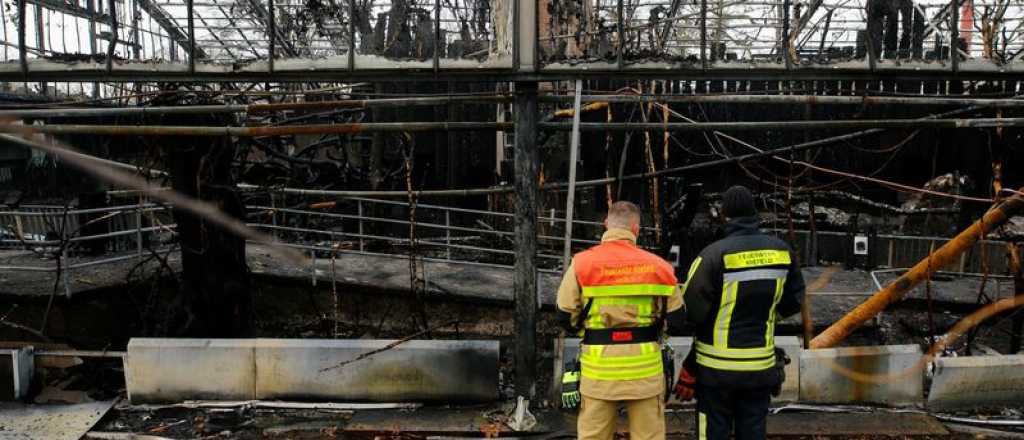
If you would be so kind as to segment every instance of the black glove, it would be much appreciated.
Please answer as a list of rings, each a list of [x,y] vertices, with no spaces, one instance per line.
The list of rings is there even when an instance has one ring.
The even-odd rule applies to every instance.
[[[780,397],[782,386],[785,381],[785,366],[789,364],[791,360],[783,349],[776,347],[775,350],[775,364],[774,368],[778,377],[776,385],[771,389],[771,397]]]
[[[580,366],[579,361],[575,361],[566,362],[562,378],[562,407],[568,409],[573,409],[578,407],[581,402],[582,397],[580,391]]]

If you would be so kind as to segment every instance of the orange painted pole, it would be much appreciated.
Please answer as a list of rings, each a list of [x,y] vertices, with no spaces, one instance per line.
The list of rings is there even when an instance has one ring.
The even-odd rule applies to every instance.
[[[890,304],[900,299],[909,291],[937,271],[951,263],[961,254],[970,248],[990,232],[1004,223],[1011,217],[1024,212],[1024,200],[1019,193],[991,208],[981,219],[955,237],[884,288],[876,293],[812,340],[808,347],[812,349],[834,347],[865,322],[873,318]]]

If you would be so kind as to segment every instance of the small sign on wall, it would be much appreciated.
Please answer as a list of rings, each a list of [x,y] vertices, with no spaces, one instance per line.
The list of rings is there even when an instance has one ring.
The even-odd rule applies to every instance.
[[[854,255],[863,256],[868,255],[869,247],[869,241],[867,235],[857,235],[854,237],[853,250]]]

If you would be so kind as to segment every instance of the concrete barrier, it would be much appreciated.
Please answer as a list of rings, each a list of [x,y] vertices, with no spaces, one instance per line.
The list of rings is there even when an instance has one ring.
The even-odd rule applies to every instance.
[[[499,341],[409,341],[359,360],[354,359],[394,342],[383,340],[176,339],[135,338],[130,341],[125,362],[125,372],[129,398],[132,403],[163,403],[190,400],[254,400],[258,399],[344,401],[482,401],[498,399]],[[351,361],[340,368],[328,368]]]
[[[186,400],[255,400],[255,375],[252,339],[188,339],[166,338],[132,338],[129,343],[124,363],[127,388],[129,399],[133,404],[178,402]]]
[[[354,360],[365,353],[383,348],[393,341],[379,340],[272,340],[264,339],[257,342],[255,349],[257,399],[276,400],[328,400],[393,402],[421,401],[478,402],[498,399],[499,341],[410,341],[361,360]]]
[[[921,348],[916,345],[895,345],[893,346],[849,347],[801,351],[799,401],[819,403],[871,403],[897,406],[923,404],[923,371],[907,371],[915,366],[922,356]],[[892,375],[890,379],[881,383],[865,382],[854,380],[841,373],[843,369],[874,375]]]
[[[976,409],[993,408],[1010,405],[1016,406],[1024,402],[1024,355],[1009,355],[1007,356],[978,356],[947,358],[937,358],[934,362],[935,367],[927,404],[929,408],[941,410]]]
[[[18,349],[0,349],[0,401],[10,401],[23,399],[28,393],[34,372],[34,358],[32,346]]]
[[[785,369],[787,379],[784,383],[780,396],[773,400],[785,402],[797,401],[799,395],[800,359],[800,353],[802,346],[801,338],[794,336],[777,336],[776,341],[777,346],[785,350],[792,361]],[[674,352],[675,372],[679,371],[685,358],[688,354],[692,345],[693,337],[673,337],[668,340]],[[561,359],[575,358],[579,354],[580,338],[565,339],[565,346]],[[562,365],[555,365],[555,377],[560,377]]]

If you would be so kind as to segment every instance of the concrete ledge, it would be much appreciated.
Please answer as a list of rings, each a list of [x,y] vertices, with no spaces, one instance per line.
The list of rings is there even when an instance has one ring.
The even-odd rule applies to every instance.
[[[900,373],[915,366],[922,356],[921,349],[916,345],[897,345],[893,346],[849,347],[801,351],[799,401],[821,403],[871,403],[898,406],[923,404],[923,371],[913,371],[899,376]],[[856,381],[839,372],[840,367],[856,372],[875,375],[892,374],[891,379],[882,383],[873,383]]]
[[[133,338],[129,342],[125,359],[125,376],[129,399],[133,404],[178,402],[186,400],[255,400],[255,373],[252,340],[240,339],[184,339],[162,338]]]
[[[1011,355],[1007,356],[979,356],[948,358],[937,358],[934,362],[935,368],[927,403],[929,408],[943,410],[993,408],[1008,405],[1020,405],[1024,400],[1024,355]]]
[[[800,372],[800,354],[802,347],[801,338],[794,336],[777,336],[776,345],[786,351],[791,360],[790,364],[785,368],[786,380],[783,385],[782,392],[779,397],[772,400],[784,402],[796,401],[799,396]],[[691,349],[693,337],[671,337],[668,342],[674,351],[675,371],[677,372],[682,368],[682,364]],[[562,355],[562,359],[579,356],[580,338],[565,339],[565,347]],[[555,377],[561,377],[562,365],[556,362],[555,369]]]
[[[267,400],[329,400],[386,402],[413,401],[478,402],[498,399],[499,341],[410,341],[361,360],[353,360],[365,353],[382,348],[395,341],[383,340],[279,340],[261,339],[255,344],[256,382],[256,398]],[[340,367],[332,368],[346,362],[352,362]]]
[[[499,341],[409,341],[390,349],[359,360],[353,359],[394,342],[386,340],[290,340],[268,339],[163,339],[137,338],[130,341],[125,362],[125,373],[129,398],[133,404],[178,402],[188,400],[244,400],[393,401],[489,401],[498,398]],[[327,369],[347,361],[353,361],[339,368]]]
[[[32,346],[18,349],[0,349],[0,401],[8,401],[21,400],[27,396],[34,372],[34,357]]]

